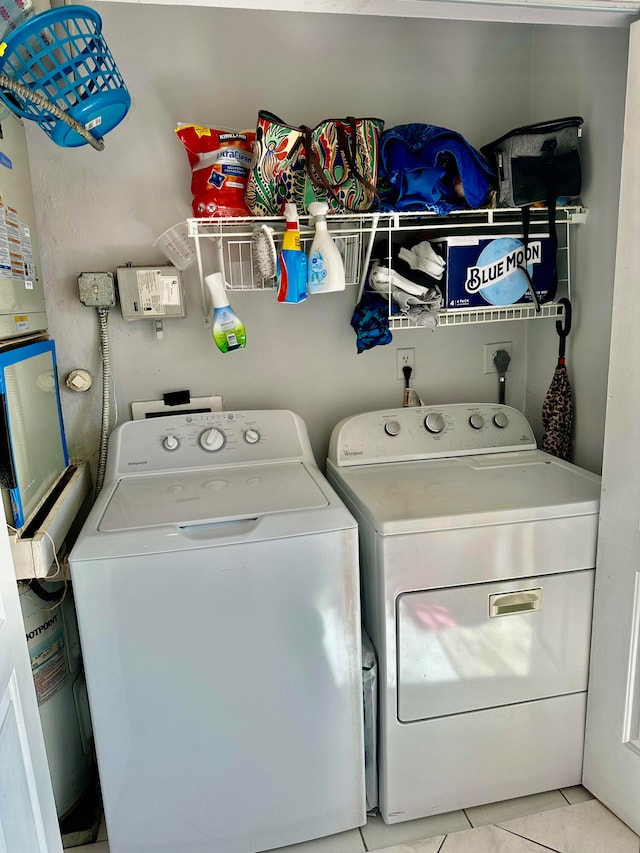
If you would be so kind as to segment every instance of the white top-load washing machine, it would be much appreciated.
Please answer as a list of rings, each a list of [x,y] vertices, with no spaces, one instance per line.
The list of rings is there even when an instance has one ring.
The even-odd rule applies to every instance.
[[[365,823],[360,621],[356,523],[315,464],[304,423],[289,411],[250,411],[179,415],[124,423],[111,436],[105,483],[70,557],[111,853],[252,853],[346,830]]]
[[[384,821],[391,823],[580,783],[600,484],[600,477],[537,450],[532,430],[522,414],[507,406],[457,404],[366,413],[346,419],[336,426],[331,437],[327,475],[359,522],[364,623],[378,654],[380,808]]]

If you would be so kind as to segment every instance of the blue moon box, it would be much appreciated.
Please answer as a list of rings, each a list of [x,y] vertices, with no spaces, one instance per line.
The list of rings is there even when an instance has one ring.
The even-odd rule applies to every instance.
[[[522,238],[510,236],[501,236],[493,239],[473,237],[452,237],[439,241],[446,261],[446,285],[444,297],[446,309],[490,308],[518,304],[532,304],[523,267],[528,270],[540,302],[545,299],[553,280],[555,260],[548,237],[535,236],[530,238],[525,249]]]

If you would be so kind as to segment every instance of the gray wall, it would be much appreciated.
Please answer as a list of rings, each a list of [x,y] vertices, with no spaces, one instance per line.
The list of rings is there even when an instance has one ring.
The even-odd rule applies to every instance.
[[[267,108],[291,122],[312,124],[325,117],[345,114],[380,115],[388,125],[418,120],[457,129],[476,147],[529,119],[583,111],[589,127],[589,153],[604,173],[587,197],[598,210],[590,216],[579,289],[598,301],[581,308],[575,339],[575,385],[596,417],[579,419],[578,456],[590,468],[599,469],[604,407],[611,282],[624,81],[626,32],[386,18],[276,13],[93,2],[104,19],[104,32],[133,97],[131,113],[106,139],[105,151],[59,149],[33,124],[28,132],[51,332],[57,343],[62,377],[75,367],[86,367],[100,380],[96,312],[78,304],[76,278],[84,270],[114,270],[125,263],[156,264],[163,258],[151,245],[160,232],[190,213],[190,175],[184,150],[173,132],[180,120],[233,128],[254,127],[258,109]],[[396,347],[415,347],[417,364],[414,384],[426,403],[498,399],[496,377],[482,374],[483,343],[513,341],[513,360],[507,387],[507,402],[535,416],[555,364],[556,340],[552,321],[523,322],[396,332],[392,344],[357,356],[350,321],[357,289],[311,298],[299,306],[279,306],[273,292],[233,294],[232,302],[248,329],[248,349],[226,355],[219,353],[202,324],[198,278],[192,269],[185,274],[188,318],[165,324],[165,341],[156,341],[151,323],[123,321],[117,307],[110,315],[112,370],[120,420],[128,419],[131,400],[156,398],[164,392],[188,387],[193,394],[221,393],[227,408],[288,407],[307,420],[316,456],[322,465],[331,428],[341,418],[356,411],[401,405],[402,385],[396,378]],[[83,396],[63,389],[63,409],[71,453],[86,458],[97,449],[100,420],[100,381]],[[596,269],[588,268],[595,253]]]
[[[615,253],[628,41],[628,31],[542,27],[534,29],[532,59],[532,119],[539,120],[554,116],[578,114],[585,118],[583,140],[584,203],[589,208],[588,223],[572,230],[573,300],[573,326],[567,345],[567,360],[575,399],[575,462],[596,471],[601,470]],[[528,323],[527,366],[527,413],[534,424],[540,412],[543,399],[557,360],[558,342],[554,323]]]

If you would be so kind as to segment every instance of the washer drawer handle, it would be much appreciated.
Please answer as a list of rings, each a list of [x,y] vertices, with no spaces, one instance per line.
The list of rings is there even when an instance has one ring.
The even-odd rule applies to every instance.
[[[493,594],[489,596],[489,614],[490,618],[497,617],[541,610],[542,591],[541,587],[536,589],[524,590],[505,593]]]

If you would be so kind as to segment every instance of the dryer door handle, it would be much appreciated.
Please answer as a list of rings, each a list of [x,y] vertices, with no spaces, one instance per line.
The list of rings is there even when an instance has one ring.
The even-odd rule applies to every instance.
[[[509,615],[514,615],[526,612],[532,612],[540,610],[542,605],[542,588],[536,588],[534,589],[513,591],[511,592],[493,594],[489,596],[489,614],[490,618]]]

